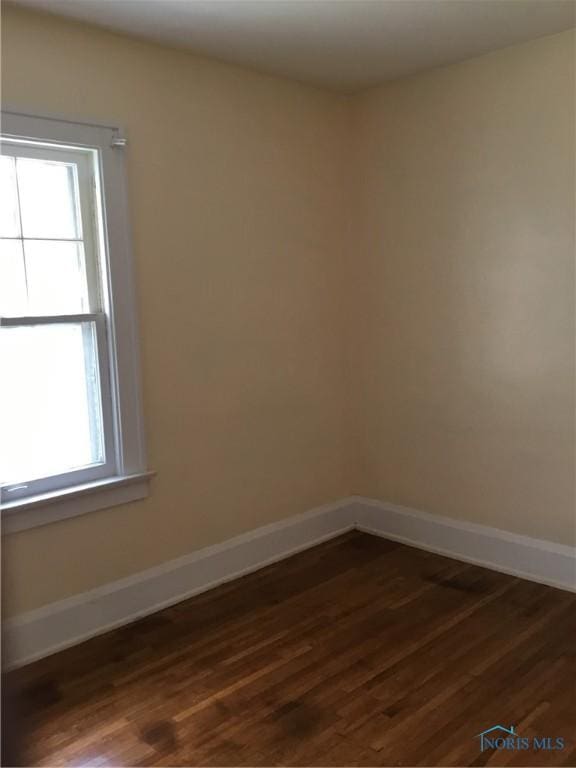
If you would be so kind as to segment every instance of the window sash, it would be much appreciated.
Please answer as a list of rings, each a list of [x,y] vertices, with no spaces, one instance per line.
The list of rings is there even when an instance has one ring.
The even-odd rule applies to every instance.
[[[70,163],[76,167],[79,199],[79,212],[81,227],[81,237],[74,238],[34,237],[25,237],[23,231],[18,238],[1,238],[21,241],[82,242],[84,249],[89,308],[91,312],[99,312],[104,306],[102,287],[105,279],[102,262],[104,255],[98,234],[103,222],[98,221],[100,214],[96,191],[96,178],[98,170],[97,150],[79,147],[74,148],[42,145],[38,140],[34,143],[30,140],[2,136],[1,145],[1,154],[7,156]]]
[[[2,498],[7,502],[87,483],[117,475],[118,471],[116,428],[110,382],[110,365],[107,338],[107,316],[103,313],[82,313],[80,314],[40,316],[5,317],[0,320],[0,327],[27,327],[63,324],[93,323],[96,331],[96,354],[98,364],[104,450],[104,463],[80,468],[47,477],[21,481],[17,483],[2,485]]]

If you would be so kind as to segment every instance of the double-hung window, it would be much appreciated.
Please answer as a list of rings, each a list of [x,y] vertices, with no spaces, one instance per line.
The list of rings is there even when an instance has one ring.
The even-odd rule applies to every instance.
[[[28,527],[145,495],[146,480],[139,386],[137,341],[122,155],[124,142],[117,129],[22,115],[3,114],[0,166],[0,474],[3,506],[10,529]]]

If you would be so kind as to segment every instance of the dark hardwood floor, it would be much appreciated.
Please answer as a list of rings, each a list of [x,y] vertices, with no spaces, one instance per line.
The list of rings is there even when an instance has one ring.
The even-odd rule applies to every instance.
[[[22,692],[27,730],[25,764],[87,766],[276,766],[388,766],[576,765],[576,595],[518,579],[359,533],[351,533],[13,673],[13,681]],[[477,734],[496,724],[515,726],[518,737],[564,737],[565,749],[481,750]]]

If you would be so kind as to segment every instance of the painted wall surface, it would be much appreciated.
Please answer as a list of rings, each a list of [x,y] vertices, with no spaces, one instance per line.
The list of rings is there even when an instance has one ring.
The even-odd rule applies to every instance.
[[[363,442],[363,474],[360,483],[363,494],[428,511],[563,543],[575,542],[574,385],[574,298],[575,144],[574,35],[567,32],[387,85],[358,96],[355,101],[356,198],[358,210],[355,259],[363,267],[357,286],[356,370],[360,372]]]
[[[158,472],[149,499],[5,537],[4,547],[5,611],[14,615],[142,570],[250,529],[354,493],[564,543],[574,540],[574,128],[573,35],[565,33],[346,97],[251,72],[52,17],[3,6],[3,99],[8,106],[122,123],[129,138],[127,158],[142,343],[143,380],[150,467]]]
[[[138,571],[262,525],[347,495],[350,487],[340,323],[344,167],[347,109],[344,98],[278,78],[269,77],[52,17],[5,6],[3,10],[3,101],[7,105],[75,117],[117,121],[126,128],[128,174],[142,345],[144,403],[150,466],[157,474],[148,500],[95,513],[6,537],[4,551],[6,611],[18,613]]]

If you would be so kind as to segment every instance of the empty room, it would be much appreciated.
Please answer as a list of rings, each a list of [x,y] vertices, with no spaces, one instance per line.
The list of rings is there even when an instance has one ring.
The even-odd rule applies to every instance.
[[[2,532],[2,766],[230,766],[576,766],[576,423],[575,350],[576,4],[575,0],[12,0],[2,3],[0,207],[0,492]]]

